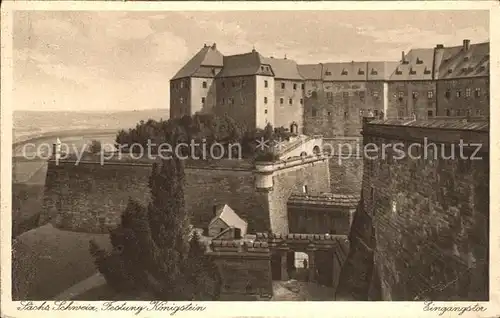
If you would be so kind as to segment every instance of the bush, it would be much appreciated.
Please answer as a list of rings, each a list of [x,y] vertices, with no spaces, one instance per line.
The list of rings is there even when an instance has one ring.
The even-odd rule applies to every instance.
[[[260,152],[256,155],[254,160],[257,162],[272,162],[279,161],[279,155],[276,154],[272,152]]]

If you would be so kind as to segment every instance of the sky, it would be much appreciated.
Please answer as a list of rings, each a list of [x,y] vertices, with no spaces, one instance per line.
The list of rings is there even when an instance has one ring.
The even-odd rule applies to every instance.
[[[302,64],[324,62],[382,60],[400,60],[401,52],[414,48],[434,47],[437,43],[447,46],[461,45],[463,39],[470,39],[472,43],[489,41],[489,11],[287,11],[185,12],[53,11],[17,11],[14,16],[13,32],[14,82],[14,110],[109,111],[169,108],[169,80],[203,45],[216,43],[219,50],[225,55],[249,52],[253,47],[264,56],[286,57]]]

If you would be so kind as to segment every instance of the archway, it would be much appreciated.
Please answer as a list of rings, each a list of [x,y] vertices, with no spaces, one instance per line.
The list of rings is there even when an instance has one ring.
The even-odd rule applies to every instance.
[[[316,146],[313,147],[313,152],[315,155],[319,155],[321,152],[320,147],[316,145]]]
[[[300,157],[307,157],[307,153],[305,152],[301,152],[300,155]]]
[[[298,132],[298,127],[297,123],[293,122],[290,126],[290,132],[293,134],[297,134]]]

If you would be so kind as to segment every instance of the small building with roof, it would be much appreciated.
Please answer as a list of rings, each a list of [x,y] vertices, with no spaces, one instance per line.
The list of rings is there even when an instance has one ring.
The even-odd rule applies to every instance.
[[[219,239],[217,240],[226,239],[231,240],[236,239],[240,239],[247,234],[248,223],[237,215],[235,211],[226,204],[221,205],[215,205],[213,208],[213,213],[214,215],[208,226],[208,236],[213,239]]]

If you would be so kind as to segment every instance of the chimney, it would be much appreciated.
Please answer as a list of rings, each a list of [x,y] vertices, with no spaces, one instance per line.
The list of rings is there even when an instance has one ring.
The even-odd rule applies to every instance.
[[[406,52],[402,51],[402,56],[401,61],[404,65],[405,61],[405,53]]]
[[[212,48],[213,49],[215,50],[216,48],[216,43],[213,43]]]
[[[285,61],[287,59],[287,55],[285,53],[284,57]]]
[[[206,42],[204,45],[204,48],[208,47],[207,46]]]
[[[213,205],[213,216],[215,217],[217,213],[217,205]]]
[[[444,47],[444,45],[442,44],[437,44],[436,47],[436,49],[443,49]]]
[[[464,39],[463,42],[463,49],[464,51],[468,51],[470,46],[470,40],[468,39]]]

